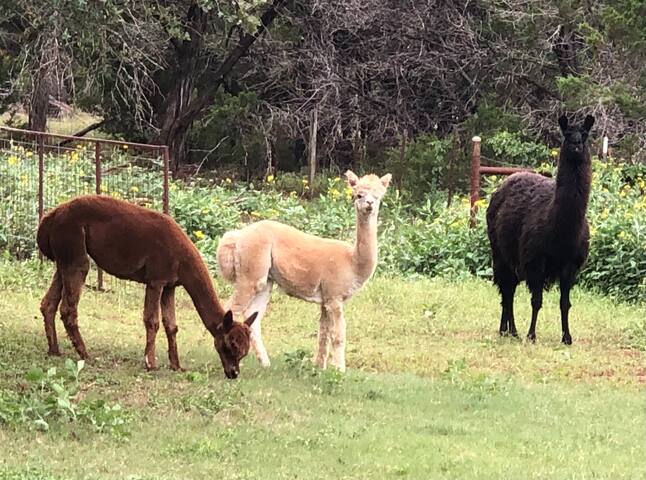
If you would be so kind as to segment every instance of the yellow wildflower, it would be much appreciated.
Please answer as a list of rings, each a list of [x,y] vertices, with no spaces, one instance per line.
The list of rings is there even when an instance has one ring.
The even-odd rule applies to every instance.
[[[624,231],[621,231],[620,233],[619,231],[618,238],[623,239],[624,239],[628,236],[627,235]]]
[[[16,165],[19,161],[19,159],[15,156],[11,155],[13,156],[9,156],[7,162],[10,165]]]
[[[197,230],[193,232],[194,236],[199,240],[205,237],[205,236],[204,232],[200,230]]]
[[[108,191],[108,187],[104,184],[101,184],[100,189],[100,191],[104,193]]]
[[[266,180],[268,183],[272,183],[274,180],[274,175],[270,175],[268,176],[267,176]]]
[[[249,214],[253,217],[259,217],[261,216],[259,212],[253,211]]]
[[[132,186],[130,189],[130,191],[135,193],[139,192],[139,188],[136,186]]]
[[[550,155],[553,157],[557,157],[559,154],[559,150],[557,149],[553,149],[550,151]]]
[[[31,151],[27,151],[25,154],[27,158],[31,158],[33,156],[33,152]]]
[[[227,177],[226,179],[225,177],[225,183],[230,184],[232,183],[232,180],[231,179]]]
[[[474,205],[479,208],[485,208],[487,205],[487,203],[485,199],[480,199],[476,201]]]
[[[309,183],[307,179],[305,178],[302,179],[302,184],[305,185],[307,185]]]
[[[202,214],[208,214],[209,212],[209,210],[205,208],[201,210]]]
[[[126,144],[122,145],[122,147],[125,151],[126,150],[128,149],[128,145],[124,145]]]

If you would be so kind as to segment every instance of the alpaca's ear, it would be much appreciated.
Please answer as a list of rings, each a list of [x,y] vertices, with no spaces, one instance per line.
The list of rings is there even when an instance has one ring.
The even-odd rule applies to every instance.
[[[595,122],[595,118],[591,115],[587,115],[584,120],[583,127],[584,131],[588,134]]]
[[[253,324],[256,319],[258,315],[258,312],[255,312],[245,320],[244,322],[249,328]]]
[[[393,176],[389,173],[380,178],[380,180],[383,186],[386,188],[388,187],[392,177]]]
[[[564,114],[559,117],[558,122],[562,131],[563,132],[565,132],[567,130],[568,126],[568,119],[566,115]]]
[[[225,314],[223,320],[223,326],[224,332],[226,332],[230,331],[233,326],[233,315],[231,310],[228,310]]]
[[[358,183],[359,179],[356,174],[355,175],[352,171],[348,170],[345,174],[348,184],[353,187],[354,186]]]

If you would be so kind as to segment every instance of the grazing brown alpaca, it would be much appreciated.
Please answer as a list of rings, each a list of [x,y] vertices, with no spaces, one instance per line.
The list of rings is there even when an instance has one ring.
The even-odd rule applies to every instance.
[[[231,311],[225,312],[218,299],[207,268],[195,246],[172,218],[160,213],[105,196],[93,195],[79,197],[60,205],[45,215],[40,224],[37,235],[38,248],[49,259],[56,262],[56,270],[51,284],[41,303],[41,307],[50,355],[60,355],[54,321],[59,305],[62,321],[73,345],[81,358],[89,358],[79,331],[77,309],[82,287],[89,268],[89,255],[101,269],[116,277],[145,284],[144,321],[146,332],[145,362],[148,370],[156,369],[155,340],[159,325],[160,306],[163,323],[168,342],[168,351],[171,369],[180,370],[176,339],[177,327],[175,318],[174,301],[175,287],[182,286],[187,290],[204,325],[214,338],[214,344],[228,378],[236,378],[239,373],[239,362],[248,353],[250,342],[250,327],[256,316],[255,312],[243,323],[234,322]]]

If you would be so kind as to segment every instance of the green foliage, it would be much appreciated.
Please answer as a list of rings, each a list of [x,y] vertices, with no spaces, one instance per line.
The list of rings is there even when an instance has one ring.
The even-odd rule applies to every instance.
[[[524,140],[520,133],[503,130],[490,137],[487,137],[484,142],[485,152],[488,148],[492,153],[494,158],[502,160],[506,162],[522,166],[535,167],[547,160],[549,152],[547,147],[543,144],[533,142]]]
[[[448,157],[451,146],[450,138],[440,139],[435,135],[422,135],[407,144],[403,157],[399,148],[388,149],[384,166],[385,171],[392,172],[395,185],[405,185],[407,190],[416,198],[420,198],[428,194],[433,194],[442,188],[446,188],[448,169]]]
[[[79,400],[80,385],[79,376],[84,366],[83,359],[77,362],[67,359],[63,370],[59,371],[55,366],[45,370],[37,367],[27,371],[19,393],[7,390],[0,390],[0,422],[9,425],[23,425],[37,430],[48,431],[53,425],[79,422],[91,425],[95,431],[124,435],[128,416],[118,404],[110,405],[102,400]]]
[[[285,352],[284,357],[285,363],[289,370],[295,372],[298,377],[308,380],[312,385],[313,391],[319,394],[332,395],[340,393],[344,380],[344,375],[338,370],[331,366],[324,370],[322,370],[314,365],[312,361],[312,353],[302,348],[292,352]]]

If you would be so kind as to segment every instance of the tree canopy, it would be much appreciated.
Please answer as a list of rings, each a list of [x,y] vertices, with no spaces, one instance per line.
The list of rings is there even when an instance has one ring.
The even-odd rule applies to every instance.
[[[0,106],[22,104],[30,114],[30,127],[43,130],[48,98],[63,99],[105,118],[104,129],[131,139],[169,144],[176,164],[190,160],[190,149],[223,147],[211,158],[234,162],[241,149],[259,165],[275,156],[297,158],[304,151],[313,112],[318,111],[318,157],[355,161],[371,149],[396,146],[403,137],[462,135],[508,130],[538,141],[554,141],[554,120],[560,110],[597,116],[597,131],[608,136],[630,159],[644,158],[646,105],[646,6],[643,1],[523,0],[219,0],[140,1],[128,0],[19,0],[0,4]]]

